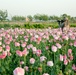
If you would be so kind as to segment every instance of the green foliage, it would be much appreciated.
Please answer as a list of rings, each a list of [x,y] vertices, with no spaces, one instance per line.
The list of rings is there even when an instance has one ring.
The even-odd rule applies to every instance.
[[[58,20],[59,18],[60,17],[53,15],[55,16],[49,16],[49,20]]]
[[[24,27],[28,29],[33,28],[34,28],[32,24],[31,26],[28,22],[27,24],[24,24]]]
[[[34,24],[32,25],[36,28],[44,28],[46,27],[42,24]]]
[[[33,29],[43,29],[51,27],[52,28],[59,28],[58,24],[56,23],[25,23],[24,25],[14,24],[0,24],[0,28],[20,28]],[[71,22],[70,27],[76,27],[76,23],[72,23]]]
[[[33,24],[28,23],[24,24],[24,27],[29,29],[32,28],[38,28],[42,29],[50,27],[53,28],[58,28],[58,25],[56,24],[39,24],[41,23],[37,24]]]
[[[4,11],[0,10],[0,21],[6,20],[6,19],[8,15],[7,10]]]
[[[22,26],[17,24],[13,24],[15,25],[11,25],[11,28],[14,28],[12,29],[17,28],[22,28]]]
[[[76,23],[73,23],[69,26],[73,27],[76,27]]]
[[[13,16],[12,19],[12,21],[25,21],[25,17],[21,16]]]
[[[4,28],[4,25],[2,24],[0,24],[0,28]]]
[[[9,24],[0,24],[0,28],[10,28],[12,26]]]
[[[35,16],[34,14],[34,18],[35,20],[39,20],[39,18],[40,14],[36,14]]]
[[[10,24],[4,24],[4,28],[10,28],[11,27]]]
[[[28,17],[29,21],[32,21],[33,17],[30,15],[26,16]]]
[[[48,21],[48,19],[49,19],[47,15],[43,14],[36,14],[35,16],[34,14],[34,19],[37,20],[44,21]]]
[[[71,16],[66,14],[62,14],[61,17],[62,20],[65,16],[66,17],[70,20]]]

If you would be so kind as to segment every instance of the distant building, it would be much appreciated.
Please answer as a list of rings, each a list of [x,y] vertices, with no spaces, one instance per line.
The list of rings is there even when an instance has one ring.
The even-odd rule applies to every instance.
[[[26,22],[29,22],[29,18],[27,16],[26,18]]]

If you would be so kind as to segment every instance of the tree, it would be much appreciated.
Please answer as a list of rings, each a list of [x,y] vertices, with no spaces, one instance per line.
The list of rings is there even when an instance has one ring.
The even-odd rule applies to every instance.
[[[52,15],[54,16],[50,16],[49,19],[50,20],[58,20],[60,18],[58,16]]]
[[[67,17],[70,21],[71,17],[72,16],[65,14],[63,14],[60,16],[62,20],[64,17]]]
[[[35,21],[36,20],[43,21],[47,21],[49,19],[47,15],[43,14],[37,14],[35,15],[34,16]]]
[[[12,21],[25,21],[25,17],[21,16],[13,16],[12,19]]]
[[[49,16],[49,20],[53,20],[53,16]]]
[[[49,19],[47,15],[44,14],[40,16],[40,20],[44,21],[48,21],[48,19]]]
[[[37,20],[39,20],[40,14],[36,14],[35,16],[34,14],[34,19]]]
[[[33,21],[31,20],[33,19],[31,15],[26,16],[29,18],[29,21]]]
[[[0,21],[6,20],[6,19],[8,15],[7,10],[4,11],[0,10]]]
[[[70,20],[71,22],[76,23],[76,17],[71,17]]]

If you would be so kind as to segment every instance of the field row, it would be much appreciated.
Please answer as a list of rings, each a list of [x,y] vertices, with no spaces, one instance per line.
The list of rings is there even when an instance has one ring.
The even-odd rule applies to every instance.
[[[76,71],[76,28],[71,28],[67,34],[64,30],[63,34],[59,29],[17,29],[19,28],[12,29],[12,28],[7,30],[2,28],[1,30],[0,28],[0,75],[75,75]]]

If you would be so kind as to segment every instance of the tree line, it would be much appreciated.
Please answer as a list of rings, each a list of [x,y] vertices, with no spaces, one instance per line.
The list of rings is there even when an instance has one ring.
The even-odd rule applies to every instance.
[[[68,17],[68,19],[72,22],[76,22],[76,16],[74,17],[73,17],[69,15],[64,13],[65,14],[59,15],[61,16],[51,15],[49,16],[45,14],[36,14],[33,16],[29,15],[25,17],[26,16],[21,16],[15,15],[17,16],[12,16],[11,21],[26,21],[27,18],[29,22],[30,20],[31,22],[34,21],[38,22],[39,20],[39,22],[48,21],[52,21],[52,22],[59,19],[63,19],[63,17]],[[7,19],[8,15],[8,14],[7,10],[3,11],[4,10],[0,10],[0,21],[6,21],[10,19]]]

